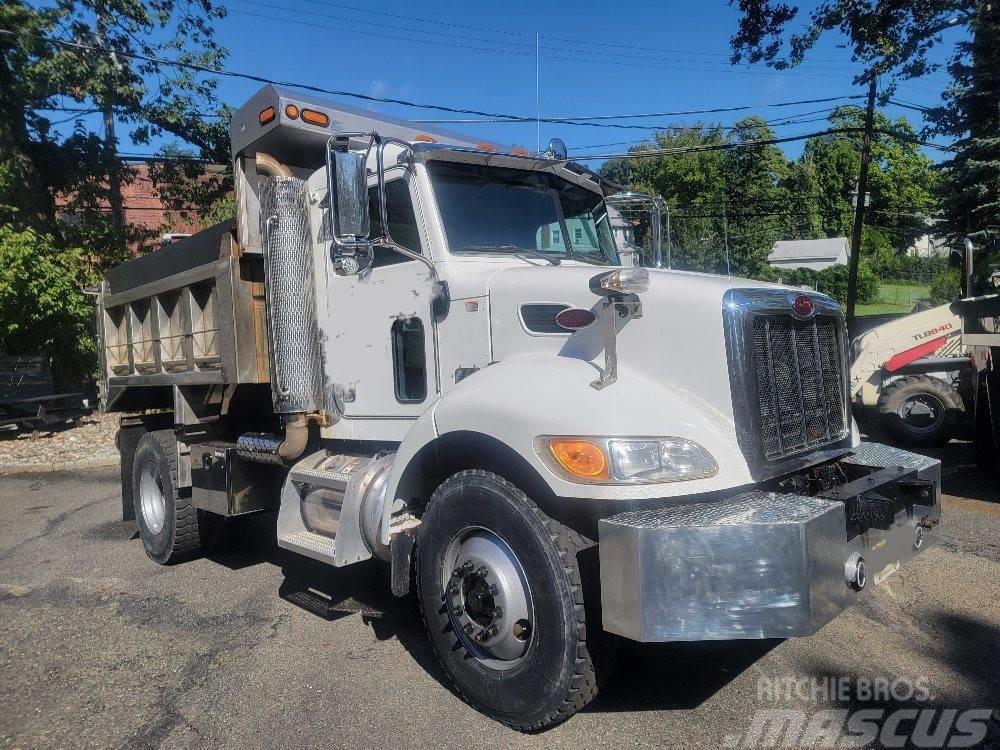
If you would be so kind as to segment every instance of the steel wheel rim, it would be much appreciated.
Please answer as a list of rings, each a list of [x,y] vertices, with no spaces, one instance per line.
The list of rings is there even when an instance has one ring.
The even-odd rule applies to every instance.
[[[159,533],[163,529],[166,512],[166,502],[156,465],[152,461],[145,463],[141,471],[139,487],[141,513],[146,526],[154,535]]]
[[[943,418],[945,405],[936,397],[926,394],[919,394],[907,398],[899,407],[897,414],[911,428],[920,432],[931,432],[937,428]],[[918,408],[917,414],[914,416],[914,407]],[[929,422],[925,416],[928,412],[930,417]]]
[[[535,628],[533,602],[522,565],[509,545],[496,533],[481,527],[468,527],[455,535],[445,550],[442,573],[443,601],[453,630],[469,654],[485,666],[494,669],[510,669],[524,658],[532,641]]]

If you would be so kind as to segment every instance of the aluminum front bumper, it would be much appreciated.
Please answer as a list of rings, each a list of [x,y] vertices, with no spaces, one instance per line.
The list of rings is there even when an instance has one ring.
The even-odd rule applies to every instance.
[[[642,642],[793,637],[813,634],[857,599],[860,594],[848,585],[845,569],[857,553],[864,557],[869,586],[878,584],[935,540],[933,526],[940,517],[940,461],[882,445],[864,442],[841,461],[852,482],[816,497],[755,491],[718,501],[627,512],[599,521],[603,623],[605,630]],[[849,539],[845,496],[880,492],[887,494],[906,492],[906,508],[897,512],[887,531],[874,527]]]

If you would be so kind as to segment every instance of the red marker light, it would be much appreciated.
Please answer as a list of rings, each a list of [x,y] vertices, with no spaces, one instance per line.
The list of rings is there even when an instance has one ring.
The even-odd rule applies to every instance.
[[[814,304],[810,297],[803,295],[797,295],[792,303],[793,310],[799,317],[808,317],[812,315],[814,311]]]
[[[589,327],[596,322],[597,316],[590,310],[579,308],[568,308],[558,313],[555,318],[556,324],[565,329],[570,330],[577,330]]]

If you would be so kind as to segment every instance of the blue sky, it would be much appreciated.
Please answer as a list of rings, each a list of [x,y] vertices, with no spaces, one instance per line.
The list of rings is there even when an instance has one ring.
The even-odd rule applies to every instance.
[[[864,93],[850,81],[858,69],[835,37],[825,37],[800,68],[782,73],[757,66],[729,66],[729,38],[736,28],[738,13],[723,0],[686,3],[638,0],[621,9],[610,3],[542,3],[512,0],[502,5],[428,0],[418,4],[384,0],[368,6],[361,0],[222,0],[230,15],[218,25],[218,41],[230,49],[229,69],[374,95],[534,117],[536,110],[536,32],[539,36],[538,77],[541,116],[554,117],[668,111],[749,105],[754,109],[737,113],[675,116],[623,121],[649,127],[649,131],[541,123],[541,145],[554,135],[563,138],[572,153],[593,154],[626,151],[628,142],[648,137],[654,125],[687,124],[700,120],[728,124],[748,114],[759,114],[770,120],[819,118],[834,103],[768,108],[762,104]],[[536,125],[483,123],[444,126],[498,141],[536,147]],[[942,70],[926,78],[900,86],[896,98],[917,104],[935,105],[948,77]],[[345,98],[346,102],[409,118],[447,118],[448,114],[390,104],[373,104]],[[226,102],[238,107],[260,84],[223,78],[218,92]],[[823,129],[824,121],[802,122],[774,126],[779,137]],[[944,61],[957,32],[951,34],[934,58]],[[890,106],[888,115],[904,114],[919,125],[919,114]],[[801,145],[792,143],[785,148],[791,158],[800,153]],[[926,152],[937,161],[941,152]],[[136,150],[124,142],[121,151]]]

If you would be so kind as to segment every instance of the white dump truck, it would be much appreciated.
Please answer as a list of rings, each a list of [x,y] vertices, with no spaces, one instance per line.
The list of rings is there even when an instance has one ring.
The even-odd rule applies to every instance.
[[[938,461],[858,439],[850,418],[846,331],[840,307],[823,295],[731,278],[620,265],[604,200],[618,188],[569,159],[556,141],[545,154],[534,154],[268,86],[237,111],[232,122],[237,218],[109,270],[99,296],[105,407],[127,413],[120,434],[123,517],[135,520],[148,556],[164,565],[207,552],[227,517],[276,510],[277,544],[352,575],[351,566],[376,557],[390,565],[392,592],[405,596],[414,584],[431,643],[460,694],[479,710],[519,730],[541,729],[573,714],[594,697],[620,637],[642,642],[810,636],[932,541],[940,510]]]

